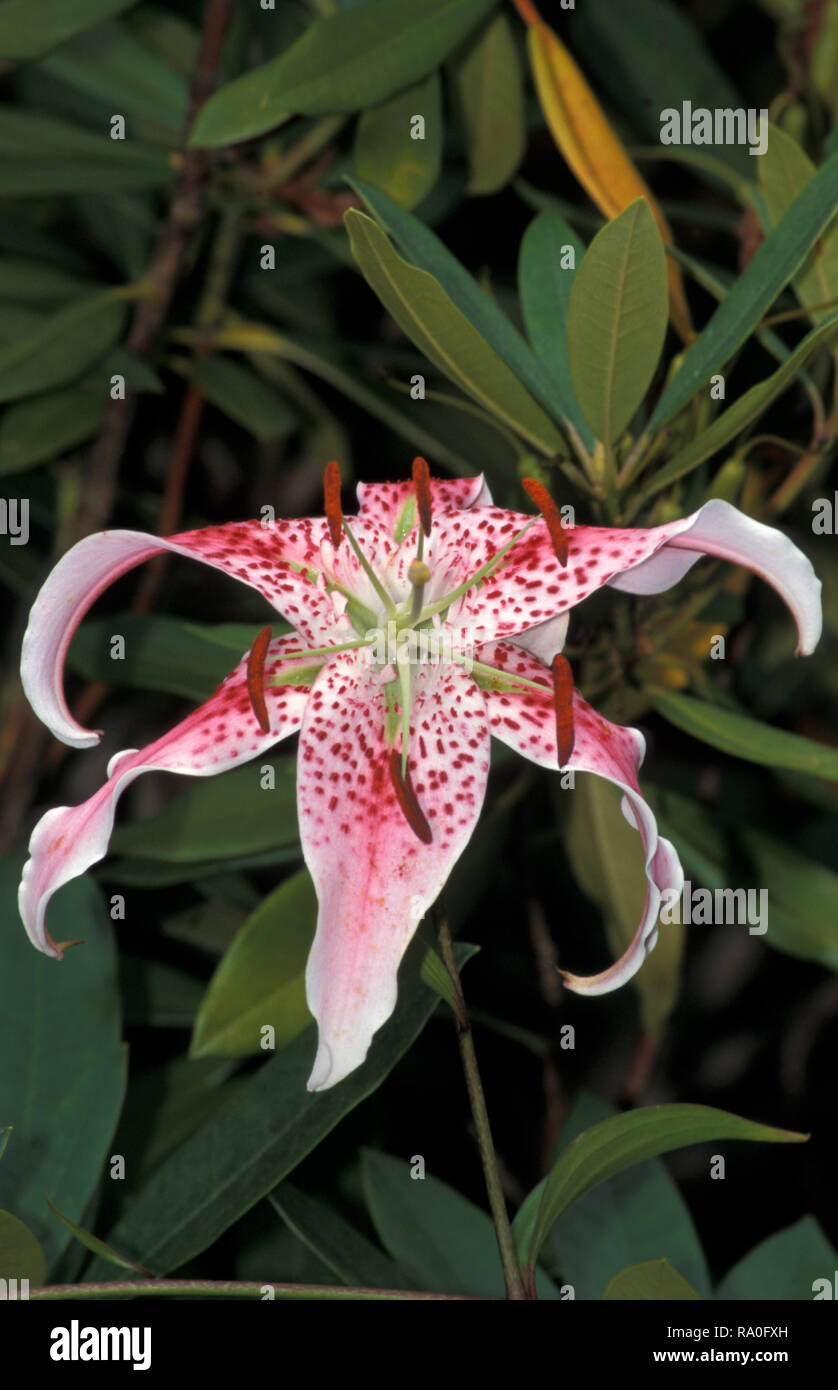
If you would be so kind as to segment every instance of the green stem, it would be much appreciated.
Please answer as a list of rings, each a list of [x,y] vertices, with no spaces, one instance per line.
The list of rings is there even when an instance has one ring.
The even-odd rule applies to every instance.
[[[490,1125],[472,1034],[450,932],[446,919],[442,917],[439,923],[439,941],[441,954],[455,989],[457,1004],[455,1012],[458,1040],[472,1116],[474,1122],[504,1277],[508,1300],[525,1301],[527,1296],[518,1259],[499,1174]]]
[[[429,1301],[481,1301],[475,1298],[431,1292],[342,1286],[328,1286],[249,1281],[170,1279],[120,1280],[110,1282],[54,1285],[31,1288],[28,1296],[30,1301],[55,1301],[104,1298],[183,1295],[213,1297],[262,1299],[267,1289],[271,1289],[275,1297],[294,1300]]]

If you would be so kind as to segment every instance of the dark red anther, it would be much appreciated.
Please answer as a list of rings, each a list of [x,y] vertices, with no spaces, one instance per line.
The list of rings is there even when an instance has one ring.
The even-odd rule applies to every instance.
[[[400,748],[393,748],[390,753],[389,764],[390,776],[400,808],[412,830],[423,843],[430,844],[433,840],[431,828],[422,810],[411,782],[408,770],[402,778],[402,757]]]
[[[412,469],[413,482],[416,496],[418,512],[423,533],[426,537],[430,536],[432,523],[432,512],[430,478],[428,464],[424,458],[419,456],[414,459]]]
[[[331,460],[326,466],[324,474],[324,499],[325,513],[329,526],[331,542],[336,549],[341,540],[343,527],[343,517],[340,494],[341,485],[340,470],[337,461]]]
[[[266,734],[270,733],[270,724],[264,692],[264,670],[266,654],[272,635],[272,629],[268,625],[258,634],[248,655],[247,670],[247,688],[252,709],[262,731]]]
[[[524,477],[522,484],[525,490],[540,512],[548,528],[556,556],[563,566],[567,565],[568,555],[568,539],[567,532],[562,524],[559,508],[543,485],[534,479]]]
[[[574,689],[572,672],[569,661],[561,654],[555,654],[552,664],[553,692],[556,721],[557,755],[559,768],[566,766],[573,752],[575,737],[574,733],[573,702]]]

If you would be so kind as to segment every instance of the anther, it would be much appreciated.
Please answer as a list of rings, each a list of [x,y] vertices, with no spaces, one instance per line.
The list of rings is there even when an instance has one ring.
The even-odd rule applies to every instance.
[[[563,567],[568,563],[568,535],[562,524],[559,508],[544,486],[533,478],[525,478],[521,481],[523,487],[540,512],[547,526],[557,558]]]
[[[270,733],[270,724],[264,692],[264,670],[267,651],[272,635],[272,628],[268,626],[261,630],[255,640],[248,656],[247,669],[247,686],[251,707],[260,727],[265,734]]]
[[[326,466],[324,474],[324,508],[329,527],[331,542],[336,549],[341,539],[343,528],[343,516],[340,495],[341,482],[339,465],[336,460],[331,460]]]
[[[409,771],[402,774],[402,762],[400,749],[393,747],[389,757],[389,768],[391,780],[400,808],[412,830],[423,843],[430,844],[433,840],[431,828],[422,810],[411,781]]]
[[[413,481],[416,497],[418,513],[423,534],[426,538],[431,535],[432,515],[430,478],[428,464],[424,458],[418,456],[413,460],[412,473]]]
[[[566,766],[573,752],[575,739],[573,713],[573,696],[574,692],[572,671],[568,660],[561,654],[555,654],[552,664],[553,693],[556,722],[557,757],[559,769]]]

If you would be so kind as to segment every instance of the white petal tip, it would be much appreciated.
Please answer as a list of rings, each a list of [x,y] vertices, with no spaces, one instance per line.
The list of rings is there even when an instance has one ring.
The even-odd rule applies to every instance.
[[[307,1091],[314,1092],[326,1089],[334,1083],[331,1079],[334,1068],[331,1048],[322,1040],[319,1045],[312,1071],[307,1084]]]

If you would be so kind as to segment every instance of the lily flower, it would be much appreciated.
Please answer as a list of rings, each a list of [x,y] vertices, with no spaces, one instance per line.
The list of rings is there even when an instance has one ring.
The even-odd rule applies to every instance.
[[[55,890],[105,857],[119,796],[137,776],[152,769],[206,777],[258,757],[291,734],[299,733],[297,792],[303,854],[316,888],[320,912],[306,973],[308,1002],[320,1035],[308,1089],[330,1088],[362,1064],[374,1035],[394,1010],[398,968],[405,949],[472,835],[485,797],[492,735],[541,767],[594,773],[620,788],[624,815],[638,832],[646,871],[646,900],[632,943],[618,962],[591,978],[563,972],[566,987],[590,995],[613,989],[634,975],[655,942],[662,892],[681,889],[683,874],[672,844],[660,837],[637,780],[645,749],[642,734],[599,716],[573,688],[570,666],[561,652],[570,609],[605,584],[639,595],[667,590],[705,553],[746,566],[774,585],[797,621],[800,653],[811,653],[820,635],[820,587],[808,559],[783,535],[716,499],[684,519],[648,529],[562,528],[556,506],[538,483],[527,483],[537,516],[496,507],[482,478],[431,480],[424,460],[415,461],[412,482],[358,486],[358,515],[343,517],[337,464],[326,468],[326,516],[299,520],[232,522],[164,538],[128,530],[105,531],[80,541],[58,563],[35,600],[23,645],[22,678],[29,701],[57,738],[76,748],[92,747],[101,734],[82,728],[69,713],[62,689],[63,664],[73,632],[97,596],[126,571],[163,550],[198,560],[258,590],[295,631],[272,640],[268,627],[207,702],[146,748],[121,751],[110,760],[106,783],[81,806],[49,809],[33,831],[19,894],[21,916],[34,946],[59,960],[67,943],[55,943],[44,922],[47,904]]]

